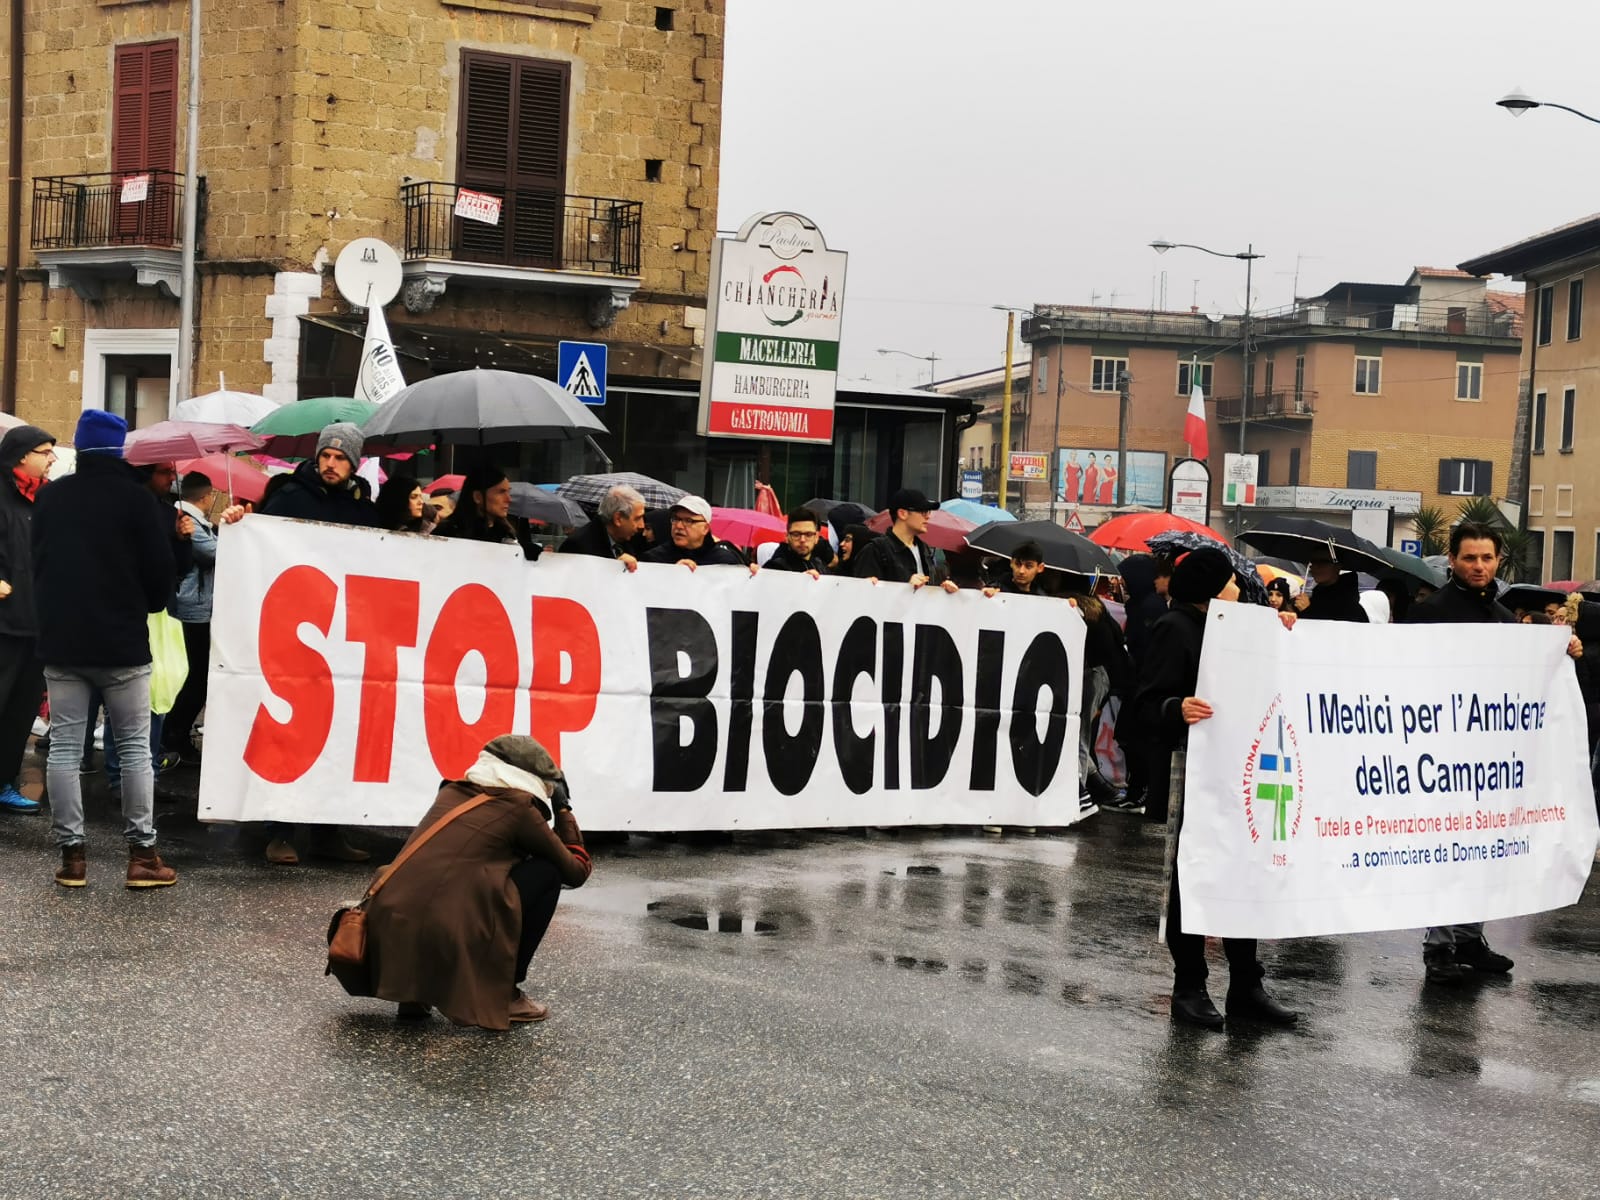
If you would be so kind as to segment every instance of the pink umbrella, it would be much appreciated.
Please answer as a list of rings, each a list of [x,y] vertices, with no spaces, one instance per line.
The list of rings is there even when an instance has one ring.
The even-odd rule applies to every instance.
[[[740,546],[760,545],[766,542],[783,540],[787,531],[786,521],[781,517],[750,509],[712,507],[712,533],[717,537]]]
[[[436,495],[442,492],[455,492],[460,490],[464,481],[464,474],[450,474],[438,478],[424,488],[427,494]]]
[[[168,420],[128,433],[123,457],[131,464],[143,465],[175,461],[182,458],[196,458],[218,453],[259,448],[266,441],[242,426],[194,421]]]
[[[928,528],[922,539],[929,546],[951,552],[957,552],[967,549],[966,535],[978,528],[976,524],[945,510],[934,510],[928,514],[930,518]],[[887,532],[892,523],[889,512],[885,510],[875,515],[867,522],[868,528],[877,533]]]
[[[177,462],[177,467],[183,476],[192,471],[200,471],[210,478],[216,487],[227,492],[230,498],[259,504],[265,493],[268,477],[251,460],[220,454],[211,454],[206,456]]]

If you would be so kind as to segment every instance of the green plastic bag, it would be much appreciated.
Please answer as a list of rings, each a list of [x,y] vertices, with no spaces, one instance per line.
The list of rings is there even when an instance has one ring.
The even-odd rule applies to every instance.
[[[152,671],[150,685],[150,705],[152,713],[165,714],[170,711],[187,678],[188,666],[182,623],[163,611],[150,614],[148,620],[148,631],[152,662]]]

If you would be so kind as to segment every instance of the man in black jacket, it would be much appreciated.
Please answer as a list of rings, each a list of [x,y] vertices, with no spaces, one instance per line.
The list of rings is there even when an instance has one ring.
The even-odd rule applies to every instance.
[[[642,494],[632,487],[621,485],[609,490],[599,503],[597,518],[565,539],[559,548],[561,553],[581,554],[612,559],[621,563],[630,572],[636,569],[639,556],[648,548],[642,536],[646,504]]]
[[[52,733],[46,773],[55,840],[63,859],[54,879],[64,887],[83,887],[86,881],[85,835],[79,770],[91,692],[97,687],[104,697],[107,727],[120,752],[123,811],[129,848],[126,884],[131,888],[171,886],[177,873],[163,863],[155,849],[153,779],[149,739],[151,655],[147,628],[148,614],[165,608],[173,586],[173,558],[169,538],[172,521],[135,471],[120,459],[127,428],[122,417],[92,409],[82,414],[73,439],[77,452],[76,472],[41,490],[35,508],[32,537],[39,631],[38,648],[50,694]]]
[[[800,507],[788,513],[786,542],[776,548],[766,564],[767,570],[807,573],[816,579],[831,566],[832,554],[824,555],[818,548],[825,546],[820,537],[821,524],[817,514],[808,508]]]
[[[1319,547],[1312,552],[1308,565],[1309,574],[1314,586],[1311,591],[1295,598],[1295,610],[1306,620],[1328,620],[1367,624],[1370,618],[1360,602],[1359,577],[1353,572],[1341,574],[1340,567],[1332,551],[1325,547]]]
[[[1221,550],[1207,547],[1191,551],[1177,562],[1169,587],[1171,610],[1154,623],[1134,706],[1146,735],[1163,749],[1161,764],[1165,768],[1171,753],[1186,747],[1189,727],[1213,715],[1210,704],[1195,695],[1207,608],[1212,599],[1235,600],[1240,592],[1230,561]],[[1174,964],[1173,1019],[1206,1028],[1221,1028],[1224,1022],[1206,991],[1205,937],[1182,931],[1178,875],[1175,860],[1169,895],[1167,941]],[[1298,1015],[1279,1005],[1263,988],[1264,969],[1258,961],[1256,939],[1224,938],[1230,975],[1227,1004],[1228,1019],[1292,1026]],[[1165,786],[1167,773],[1164,769],[1152,780],[1153,785]]]
[[[0,810],[29,814],[40,812],[41,804],[23,795],[15,786],[28,737],[43,694],[43,675],[36,648],[37,628],[31,534],[34,501],[55,458],[55,437],[36,427],[25,425],[10,429],[0,441],[0,470],[10,476],[0,480],[0,785]]]
[[[722,565],[731,566],[747,566],[753,575],[757,568],[748,562],[736,547],[713,536],[711,531],[712,507],[702,496],[683,496],[669,507],[669,542],[656,546],[643,556],[643,561],[683,565],[693,570],[700,566]]]
[[[363,436],[359,427],[350,423],[334,423],[324,428],[319,437],[314,458],[300,464],[290,479],[268,498],[259,510],[262,514],[352,526],[376,528],[379,524],[378,514],[365,483],[355,472],[361,458]]]
[[[1516,617],[1496,599],[1496,580],[1504,547],[1501,531],[1487,524],[1461,522],[1452,529],[1449,550],[1450,577],[1439,590],[1409,608],[1406,623],[1516,623]],[[1481,921],[1427,929],[1424,942],[1424,962],[1427,982],[1454,983],[1484,974],[1501,975],[1511,972],[1514,961],[1489,949]]]
[[[890,530],[862,547],[856,546],[852,556],[856,577],[874,581],[909,583],[914,590],[934,581],[937,575],[932,549],[920,537],[927,531],[930,513],[937,507],[923,492],[913,489],[900,489],[891,496],[887,507],[892,523]],[[945,579],[939,584],[947,593],[960,590],[952,580]]]

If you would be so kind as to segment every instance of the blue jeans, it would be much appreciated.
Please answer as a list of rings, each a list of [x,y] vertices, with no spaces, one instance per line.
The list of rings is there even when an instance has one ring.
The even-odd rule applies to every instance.
[[[119,757],[125,837],[131,846],[152,846],[156,839],[153,821],[154,793],[150,737],[150,667],[46,667],[44,672],[50,701],[52,729],[46,775],[52,818],[52,833],[57,846],[81,845],[85,840],[80,770],[92,692],[98,688],[104,696],[108,749],[114,739]]]

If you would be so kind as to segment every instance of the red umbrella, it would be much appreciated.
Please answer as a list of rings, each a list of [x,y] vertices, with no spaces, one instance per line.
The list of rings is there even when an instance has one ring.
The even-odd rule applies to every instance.
[[[125,461],[135,465],[155,464],[225,452],[256,449],[264,444],[265,439],[240,426],[193,421],[168,420],[127,434],[124,455]]]
[[[1188,519],[1163,511],[1124,514],[1103,523],[1088,535],[1090,540],[1103,548],[1142,553],[1148,552],[1147,539],[1168,531],[1185,531],[1226,544],[1226,538],[1208,527]]]
[[[711,530],[716,537],[741,546],[751,546],[784,539],[787,531],[787,523],[782,517],[751,509],[713,507]]]
[[[202,457],[180,461],[176,464],[181,476],[198,470],[210,478],[214,486],[236,500],[259,503],[263,497],[269,477],[252,460],[219,454],[213,454]]]
[[[966,536],[977,528],[976,524],[945,510],[930,511],[927,531],[921,535],[923,541],[931,547],[951,552],[967,550]],[[867,522],[868,528],[878,533],[886,532],[892,524],[890,513],[886,510],[875,515]]]
[[[464,474],[451,474],[438,478],[426,486],[425,493],[435,495],[445,492],[455,492],[460,490],[464,482]]]

